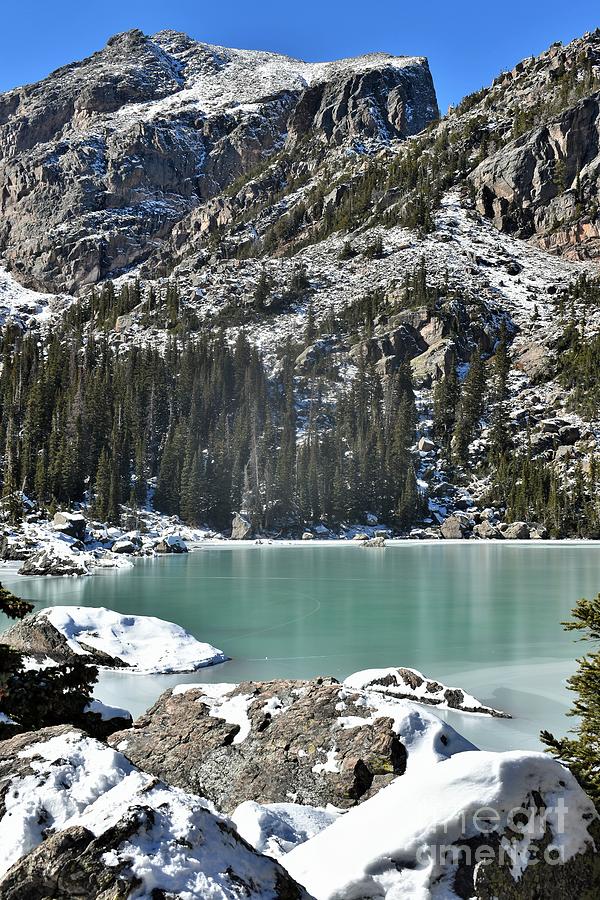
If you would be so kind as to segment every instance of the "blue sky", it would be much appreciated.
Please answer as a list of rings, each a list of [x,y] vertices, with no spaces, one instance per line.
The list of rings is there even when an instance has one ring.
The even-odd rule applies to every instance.
[[[3,0],[1,11],[0,48],[0,91],[41,78],[56,68],[101,48],[110,35],[136,26],[149,34],[166,27],[187,32],[195,38],[229,46],[268,49],[310,60],[325,60],[377,50],[429,56],[442,111],[466,94],[490,82],[496,74],[528,55],[537,54],[557,39],[565,42],[600,25],[600,4],[595,0],[505,0],[498,2],[455,0],[419,2],[415,0],[361,0],[307,0],[303,2],[234,0],[207,3],[202,0],[102,0],[101,4],[80,0]]]

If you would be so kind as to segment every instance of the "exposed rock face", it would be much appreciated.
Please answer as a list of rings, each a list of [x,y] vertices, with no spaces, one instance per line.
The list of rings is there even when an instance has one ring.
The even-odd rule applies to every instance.
[[[136,30],[114,36],[103,50],[80,62],[64,67],[37,84],[26,86],[0,96],[0,250],[19,278],[35,288],[77,290],[148,256],[190,210],[212,197],[287,143],[292,147],[309,134],[332,146],[375,139],[382,142],[416,133],[437,115],[437,103],[426,59],[382,55],[330,64],[307,64],[271,53],[231,50],[197,42],[182,34],[166,31],[150,37]]]
[[[600,253],[600,226],[597,221],[586,220],[585,215],[600,200],[600,93],[596,93],[566,111],[554,121],[522,136],[482,162],[471,176],[476,192],[478,210],[491,218],[499,229],[525,237],[535,235],[540,245],[549,250],[563,251],[579,257],[596,256]]]
[[[118,746],[123,739],[128,758],[175,785],[207,797],[228,813],[246,799],[264,803],[290,801],[316,806],[331,804],[344,808],[357,804],[405,771],[411,727],[404,718],[414,716],[416,708],[387,705],[384,698],[345,688],[332,678],[307,681],[244,682],[239,685],[183,685],[181,690],[167,691],[148,712],[136,721],[132,730],[111,736],[111,746]],[[435,721],[433,742],[443,755],[468,746],[447,726]],[[421,725],[426,732],[430,721]]]
[[[563,900],[578,900],[587,896],[591,898],[600,891],[600,859],[597,852],[592,849],[590,839],[590,845],[585,852],[579,854],[560,865],[553,863],[527,867],[522,876],[516,882],[506,860],[500,861],[499,855],[482,865],[460,873],[462,883],[472,881],[476,900],[496,900],[499,896],[506,900],[537,900],[544,897],[559,897]],[[600,845],[600,827],[597,820],[589,824],[589,838],[594,840],[596,848]],[[544,799],[539,797],[531,798],[530,804],[524,808],[523,816],[530,816],[536,800]],[[549,845],[552,839],[551,831],[548,826],[541,844]]]
[[[307,893],[275,861],[257,853],[235,831],[228,822],[214,814],[201,799],[176,791],[130,765],[122,755],[67,726],[46,729],[0,742],[0,827],[4,836],[0,858],[0,894],[4,900],[124,900],[128,897],[208,897],[223,900],[240,895],[255,900],[268,896],[278,900],[309,900]],[[8,821],[12,827],[10,835],[6,828]],[[24,802],[15,804],[17,796]]]
[[[231,533],[231,540],[247,540],[252,538],[253,534],[253,528],[251,522],[242,514],[236,512],[233,517]]]
[[[290,118],[288,141],[292,146],[313,130],[323,142],[340,145],[351,139],[362,141],[366,139],[399,138],[418,133],[437,116],[438,112],[433,84],[426,59],[418,58],[411,60],[400,70],[396,67],[394,58],[382,53],[364,57],[366,71],[347,71],[342,68],[330,81],[321,81],[308,87],[301,96]]]

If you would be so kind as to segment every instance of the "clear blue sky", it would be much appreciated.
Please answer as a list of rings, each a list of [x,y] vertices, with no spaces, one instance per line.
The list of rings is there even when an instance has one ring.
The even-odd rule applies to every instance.
[[[229,46],[273,50],[313,61],[355,55],[375,50],[429,56],[442,111],[466,94],[490,82],[501,70],[508,69],[525,56],[538,53],[557,40],[565,42],[600,25],[600,5],[597,0],[504,0],[494,3],[484,0],[429,0],[423,3],[418,0],[306,0],[290,4],[289,0],[210,0],[100,0],[3,0],[1,11],[0,44],[0,92],[23,83],[35,81],[62,65],[85,56],[102,47],[110,35],[137,26],[148,34],[166,28],[184,31],[197,39]]]

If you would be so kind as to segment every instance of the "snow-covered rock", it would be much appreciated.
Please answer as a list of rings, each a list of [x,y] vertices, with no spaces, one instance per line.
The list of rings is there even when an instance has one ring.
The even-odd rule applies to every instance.
[[[184,684],[165,692],[150,710],[138,719],[132,731],[116,733],[109,740],[116,747],[126,739],[128,758],[166,781],[210,799],[226,812],[231,812],[245,799],[267,804],[294,801],[308,806],[346,808],[366,799],[397,776],[403,776],[416,766],[429,764],[474,747],[446,723],[415,703],[374,692],[351,689],[330,678],[317,678],[309,681],[287,680],[233,684]]]
[[[83,541],[85,536],[86,526],[86,520],[82,513],[57,512],[52,521],[52,526],[54,530],[68,535],[78,540]]]
[[[83,885],[87,885],[85,897],[129,897],[147,900],[159,896],[229,900],[240,895],[250,900],[309,900],[304,889],[294,883],[276,861],[257,854],[206,801],[168,786],[133,766],[122,754],[64,725],[11,739],[0,746],[1,805],[0,832],[0,895],[6,900],[53,896],[66,900],[81,900]]]
[[[89,574],[92,561],[90,555],[81,552],[62,541],[50,541],[30,555],[25,561],[19,570],[20,575],[50,575],[54,576],[73,575],[77,576]]]
[[[206,643],[200,642],[180,626],[155,617],[124,615],[105,608],[57,606],[41,610],[12,626],[3,636],[3,641],[18,650],[36,658],[49,658],[62,663],[76,656],[86,656],[92,664],[113,668],[128,668],[134,672],[146,674],[163,674],[175,672],[189,672],[225,661],[227,657],[221,651]]]
[[[598,889],[598,869],[592,834],[599,822],[593,805],[570,773],[558,762],[541,753],[525,752],[494,753],[477,751],[457,754],[445,761],[416,771],[395,781],[371,799],[346,813],[330,826],[286,855],[282,861],[292,876],[305,885],[318,900],[346,900],[375,897],[390,900],[431,900],[471,897],[557,898],[573,900]]]
[[[479,713],[504,718],[511,718],[508,714],[486,706],[462,689],[444,685],[437,681],[427,677],[417,670],[404,667],[362,670],[349,676],[343,682],[345,687],[355,690],[372,691],[395,698],[412,700],[445,709],[452,709],[472,713]]]
[[[154,549],[156,553],[173,554],[188,553],[188,548],[183,538],[179,535],[164,535],[161,539],[155,546]]]

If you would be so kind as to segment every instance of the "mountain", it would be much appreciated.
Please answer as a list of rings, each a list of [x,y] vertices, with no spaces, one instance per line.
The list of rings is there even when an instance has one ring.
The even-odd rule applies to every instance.
[[[239,510],[235,534],[332,534],[357,525],[415,536],[476,537],[600,536],[597,453],[600,413],[595,371],[599,350],[600,32],[589,34],[519,64],[440,118],[426,59],[382,54],[313,65],[273,54],[212,47],[171,31],[148,37],[136,31],[117,36],[90,58],[0,97],[1,225],[0,305],[5,323],[0,444],[4,449],[4,501],[14,519],[17,489],[45,508],[86,501],[99,519],[124,523],[151,500],[158,511],[226,531]]]
[[[72,290],[95,282],[144,258],[190,210],[217,194],[285,146],[292,148],[313,133],[328,147],[350,146],[356,142],[386,143],[419,131],[437,115],[437,101],[425,59],[378,54],[330,63],[310,64],[271,53],[231,50],[194,41],[182,33],[162,32],[151,38],[133,30],[113,37],[104,49],[84,61],[60,69],[40,83],[9,92],[0,99],[0,179],[2,183],[0,246],[6,259],[27,285],[42,290]]]

